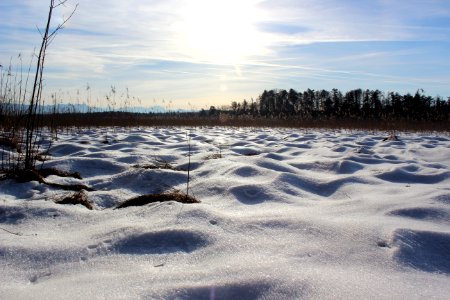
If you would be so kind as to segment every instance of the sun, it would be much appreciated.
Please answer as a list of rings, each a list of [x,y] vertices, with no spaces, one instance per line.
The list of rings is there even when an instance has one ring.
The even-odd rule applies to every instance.
[[[259,21],[262,20],[262,12],[257,5],[259,1],[251,0],[242,0],[238,1],[234,0],[190,0],[180,11],[180,27],[182,47],[192,56],[202,61],[220,64],[225,64],[238,65],[243,63],[252,56],[264,54],[265,48],[264,37],[257,27]]]

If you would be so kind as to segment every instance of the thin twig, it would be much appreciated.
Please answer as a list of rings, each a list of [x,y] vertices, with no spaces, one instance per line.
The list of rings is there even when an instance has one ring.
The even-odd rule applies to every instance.
[[[41,38],[44,38],[44,36],[38,26],[36,24],[36,28],[41,36]]]
[[[0,229],[8,233],[19,236],[23,236],[23,234],[19,232],[13,232],[6,229],[0,227]]]
[[[52,38],[57,32],[58,31],[63,28],[66,23],[71,19],[77,9],[79,4],[76,4],[74,9],[73,9],[71,13],[68,17],[64,19],[62,23],[61,23],[53,30],[51,34],[50,33],[47,39],[49,40],[53,40]],[[64,2],[54,6],[54,8],[55,8],[66,2],[65,0]],[[48,42],[51,43],[51,42],[52,41]]]
[[[63,1],[59,0],[58,2],[60,3],[54,6],[55,8],[62,5],[65,6],[65,3],[69,0],[61,0]]]

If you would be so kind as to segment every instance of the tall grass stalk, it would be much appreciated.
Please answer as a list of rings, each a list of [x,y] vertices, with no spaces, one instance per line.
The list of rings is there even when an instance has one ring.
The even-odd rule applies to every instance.
[[[44,33],[41,33],[42,41],[37,56],[36,67],[34,74],[32,89],[29,96],[27,92],[28,80],[31,73],[32,58],[25,83],[23,83],[23,72],[21,55],[19,55],[20,63],[20,71],[16,72],[13,81],[12,66],[11,62],[6,74],[1,67],[0,80],[0,116],[3,121],[1,125],[3,133],[4,144],[10,146],[13,141],[18,140],[17,145],[17,154],[13,151],[2,151],[2,171],[7,167],[11,171],[16,172],[24,170],[35,170],[35,165],[40,144],[42,126],[40,126],[40,118],[43,114],[43,105],[42,101],[43,89],[43,74],[47,48],[56,35],[73,15],[78,5],[78,3],[68,18],[66,18],[52,31],[50,31],[50,26],[54,9],[62,5],[65,5],[68,0],[50,0],[49,10],[45,29]],[[5,165],[5,152],[7,157]],[[11,163],[12,158],[15,162]]]
[[[191,156],[191,137],[189,133],[189,131],[187,135],[188,147],[188,163],[187,176],[186,193],[187,198],[189,196],[189,192],[190,174]]]

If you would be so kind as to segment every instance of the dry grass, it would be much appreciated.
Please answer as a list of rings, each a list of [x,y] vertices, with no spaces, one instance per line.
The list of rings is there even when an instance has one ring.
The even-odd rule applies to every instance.
[[[169,163],[156,163],[154,164],[148,164],[138,165],[140,164],[133,165],[134,168],[143,169],[163,169],[177,171],[185,171],[185,170],[175,167]]]
[[[40,183],[45,183],[45,180],[43,176],[36,170],[19,170],[7,173],[9,179],[10,178],[15,179],[17,182],[22,183],[33,181],[36,181]]]
[[[217,159],[221,159],[223,157],[222,154],[218,153],[213,153],[215,154],[211,154],[205,157],[205,160]]]
[[[86,194],[82,189],[81,191],[77,192],[58,201],[55,202],[58,204],[65,204],[76,205],[80,204],[84,206],[89,210],[93,210],[93,206],[91,202],[89,200]]]
[[[338,129],[361,130],[386,131],[443,132],[450,132],[450,121],[422,121],[378,119],[334,118],[304,119],[293,117],[285,119],[245,116],[233,116],[225,112],[216,116],[211,116],[207,117],[201,116],[197,113],[187,113],[147,114],[120,112],[104,112],[100,113],[61,113],[53,115],[49,114],[40,115],[41,125],[50,128],[54,131],[72,128],[111,127],[134,127],[138,126],[161,127],[176,127],[180,126],[199,127],[230,126],[228,127],[269,127],[315,129]],[[18,127],[24,126],[23,121],[17,120]],[[109,143],[106,139],[104,142]]]
[[[49,182],[45,180],[45,176],[62,174],[64,178],[65,177],[73,177],[78,176],[78,179],[82,179],[81,178],[78,173],[69,173],[63,172],[53,169],[43,169],[47,171],[42,172],[34,169],[27,169],[23,170],[16,170],[4,173],[4,175],[1,179],[3,180],[8,179],[15,179],[17,182],[22,183],[33,181],[36,181],[42,184],[46,184],[46,185],[64,190],[72,191],[76,191],[78,192],[83,190],[90,191],[94,191],[94,189],[82,184],[76,184],[70,185],[54,183]]]
[[[397,141],[399,140],[398,136],[397,136],[393,134],[392,134],[387,137],[382,140],[384,141]]]
[[[8,148],[12,150],[14,150],[18,153],[21,153],[22,151],[22,150],[20,146],[19,140],[15,137],[0,136],[0,147],[3,148]]]
[[[434,131],[445,132],[450,132],[450,121],[417,121],[403,120],[369,119],[365,120],[361,119],[341,118],[303,119],[296,117],[285,119],[243,116],[231,116],[227,114],[211,117],[202,117],[195,113],[169,114],[139,114],[115,112],[104,113],[64,114],[59,114],[56,116],[46,115],[42,115],[43,125],[50,127],[50,122],[55,127],[60,129],[64,128],[79,127],[107,127],[116,126],[120,127],[151,126],[169,127],[178,126],[203,127],[223,126],[238,127],[262,127],[307,128],[314,129],[318,128],[329,129],[355,129],[381,131],[413,131],[430,132]]]
[[[124,208],[131,206],[143,206],[151,203],[162,202],[173,201],[182,203],[187,204],[200,203],[200,201],[191,196],[186,195],[179,192],[171,192],[173,193],[157,194],[149,194],[136,197],[130,199],[117,206],[116,209]]]

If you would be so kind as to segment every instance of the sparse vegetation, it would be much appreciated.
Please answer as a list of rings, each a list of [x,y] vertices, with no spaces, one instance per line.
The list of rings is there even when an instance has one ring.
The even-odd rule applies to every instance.
[[[160,159],[161,160],[156,160],[155,163],[151,164],[145,164],[141,165],[137,164],[133,166],[134,168],[149,169],[163,169],[177,171],[185,171],[185,170],[175,167],[167,161]]]
[[[91,202],[89,200],[86,193],[82,190],[69,196],[65,197],[60,200],[56,201],[57,204],[79,205],[81,205],[85,207],[90,210],[93,210],[93,206]]]
[[[45,29],[41,34],[42,41],[39,51],[36,55],[36,68],[32,69],[32,60],[24,83],[22,58],[19,54],[20,67],[16,67],[18,71],[14,73],[11,63],[6,73],[1,66],[0,81],[0,118],[2,122],[0,126],[2,133],[0,137],[1,155],[1,171],[11,174],[15,173],[18,180],[25,180],[29,178],[33,178],[39,181],[43,181],[36,168],[36,162],[39,156],[39,150],[42,143],[42,127],[41,119],[43,115],[42,107],[43,103],[43,74],[47,48],[57,34],[64,26],[74,13],[77,7],[53,29],[51,29],[51,23],[54,10],[61,6],[65,5],[68,0],[50,0],[49,9]],[[30,91],[28,91],[28,83],[32,70],[34,73],[32,86]]]
[[[127,207],[132,206],[143,206],[152,203],[160,202],[173,201],[188,204],[200,203],[200,201],[189,195],[178,192],[173,192],[171,193],[155,194],[151,194],[135,197],[125,201],[121,204],[115,208],[118,209]]]
[[[31,169],[22,169],[24,170],[3,171],[3,177],[0,179],[15,179],[17,182],[22,183],[32,181],[36,181],[42,184],[65,190],[78,191],[84,190],[89,191],[94,191],[94,189],[82,184],[60,184],[47,181],[45,177],[52,175],[56,175],[62,177],[68,177],[81,178],[78,173],[73,173],[71,174],[53,169],[42,169],[38,171]]]

